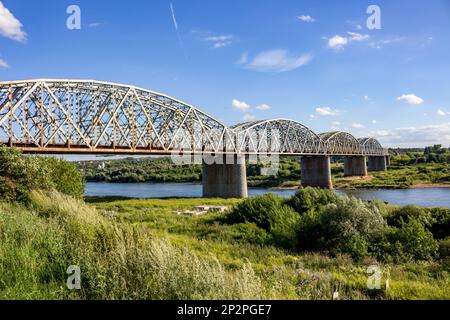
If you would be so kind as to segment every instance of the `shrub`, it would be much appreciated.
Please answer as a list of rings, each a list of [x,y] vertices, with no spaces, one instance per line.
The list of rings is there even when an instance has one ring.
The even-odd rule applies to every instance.
[[[10,201],[19,200],[17,201],[27,202],[29,197],[30,190],[38,188],[49,189],[54,186],[49,177],[49,168],[40,165],[39,160],[34,157],[26,157],[21,154],[20,150],[17,149],[0,146],[0,195],[3,200]]]
[[[409,223],[411,220],[415,220],[425,226],[430,226],[432,222],[432,216],[428,210],[419,208],[415,206],[409,205],[407,206],[401,207],[393,211],[387,218],[387,223],[391,226],[395,227],[400,228],[405,224]]]
[[[286,204],[293,208],[296,211],[301,214],[302,214],[309,210],[318,210],[322,207],[327,205],[331,203],[336,203],[340,197],[332,190],[307,187],[307,188],[300,189],[290,198],[286,202]]]
[[[442,239],[450,237],[450,209],[442,208],[437,208],[435,209],[428,209],[432,217],[433,222],[429,229],[432,233],[435,239]]]
[[[79,198],[83,197],[84,189],[84,180],[81,174],[75,166],[66,161],[50,157],[43,157],[27,156],[23,155],[19,149],[11,148],[0,146],[0,195],[3,200],[10,201],[29,202],[30,190],[39,189],[46,190],[55,189],[63,193]]]
[[[268,232],[273,236],[274,244],[287,248],[295,247],[296,238],[296,231],[299,215],[288,206],[284,205],[283,201],[280,197],[273,194],[267,194],[247,199],[235,205],[227,217],[227,221],[232,224],[239,223],[252,223]]]
[[[75,198],[82,198],[84,194],[85,188],[85,181],[83,176],[76,166],[69,162],[62,159],[58,159],[53,157],[42,157],[38,158],[40,162],[43,167],[47,167],[47,171],[49,172],[49,177],[53,184],[56,190],[67,195],[69,195]]]
[[[300,224],[301,228],[299,241],[300,245],[304,244],[303,239],[309,239],[307,244],[315,243],[314,248],[320,250],[327,251],[334,255],[341,254],[349,254],[355,259],[359,259],[367,255],[370,242],[380,234],[381,234],[386,225],[384,220],[377,206],[371,203],[367,203],[357,199],[343,197],[337,201],[337,203],[328,205],[320,212],[316,214],[309,214],[302,217]]]
[[[401,262],[419,260],[428,260],[435,256],[439,247],[438,242],[434,239],[432,234],[418,221],[412,218],[408,223],[404,223],[401,228],[389,227],[386,231],[384,235],[377,240],[373,247],[374,253],[380,259],[387,261]]]
[[[439,244],[439,253],[441,258],[445,258],[450,257],[450,237],[440,241]]]
[[[265,245],[271,243],[272,239],[271,235],[265,230],[259,227],[254,223],[246,222],[248,223],[242,223],[236,224],[232,226],[233,232],[233,237],[235,240],[258,245]]]

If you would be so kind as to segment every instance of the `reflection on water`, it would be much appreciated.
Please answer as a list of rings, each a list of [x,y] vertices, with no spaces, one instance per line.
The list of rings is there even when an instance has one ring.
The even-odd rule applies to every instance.
[[[202,197],[202,188],[201,184],[187,183],[132,183],[128,184],[114,183],[87,183],[86,188],[86,196],[120,196],[138,198],[153,198],[176,197]],[[347,190],[336,190],[337,194],[352,196],[359,198],[368,200],[373,199],[379,199],[393,204],[402,205],[410,204],[425,207],[446,207],[450,208],[450,188],[426,188],[424,189],[399,189],[393,190],[387,189],[375,190],[369,189]],[[295,193],[295,190],[273,190],[257,188],[249,188],[249,195],[252,196],[268,193],[274,193],[284,197],[288,197]]]

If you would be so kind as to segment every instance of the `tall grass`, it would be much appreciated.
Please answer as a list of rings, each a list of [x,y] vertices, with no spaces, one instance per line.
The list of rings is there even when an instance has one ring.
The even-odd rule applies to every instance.
[[[260,280],[249,264],[237,270],[229,271],[214,257],[207,258],[201,257],[187,249],[174,246],[166,240],[154,238],[144,226],[128,224],[120,224],[99,214],[95,208],[54,191],[50,192],[33,191],[31,195],[32,210],[15,204],[0,203],[0,298],[41,299],[215,299],[255,299],[267,297]],[[81,267],[81,291],[69,291],[66,287],[67,269],[71,264]]]

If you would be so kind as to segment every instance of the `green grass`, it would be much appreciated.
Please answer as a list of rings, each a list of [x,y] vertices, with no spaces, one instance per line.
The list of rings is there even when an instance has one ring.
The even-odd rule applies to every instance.
[[[275,288],[285,299],[329,299],[331,295],[331,288],[336,281],[341,284],[341,297],[347,299],[367,299],[377,297],[387,299],[450,299],[449,262],[440,261],[400,264],[389,264],[381,265],[381,269],[390,272],[390,290],[372,291],[367,289],[367,266],[378,263],[370,259],[357,263],[345,256],[334,258],[315,253],[299,254],[278,249],[271,246],[257,246],[241,240],[237,227],[223,223],[224,213],[216,213],[196,217],[173,215],[171,211],[177,209],[190,209],[195,206],[204,204],[231,205],[241,200],[197,199],[168,199],[166,200],[129,200],[106,203],[91,203],[100,211],[108,212],[124,223],[140,224],[151,230],[153,234],[166,238],[178,246],[189,248],[202,257],[214,256],[226,269],[235,270],[243,267],[246,263],[250,263],[256,274],[262,277],[265,288]]]
[[[368,290],[366,268],[377,262],[370,259],[356,263],[347,256],[330,257],[316,253],[295,253],[268,246],[255,245],[243,238],[238,225],[224,224],[224,212],[194,217],[172,214],[173,209],[190,209],[201,204],[232,205],[242,200],[198,199],[130,200],[90,199],[90,205],[55,192],[35,192],[31,196],[31,207],[0,202],[0,299],[331,299],[333,285],[340,283],[340,299],[450,299],[449,262],[435,261],[394,265],[384,263],[380,269],[390,272],[391,290]],[[70,291],[66,288],[67,268],[70,264],[81,267],[82,290]]]

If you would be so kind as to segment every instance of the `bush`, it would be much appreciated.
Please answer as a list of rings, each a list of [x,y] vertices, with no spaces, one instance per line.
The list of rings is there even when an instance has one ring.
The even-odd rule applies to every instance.
[[[427,260],[432,258],[437,252],[439,245],[437,241],[433,237],[432,233],[426,229],[422,223],[415,219],[411,219],[409,222],[405,223],[399,228],[390,228],[386,235],[387,241],[384,245],[382,250],[378,255],[391,255],[396,261],[423,260]]]
[[[0,146],[0,195],[3,200],[10,201],[17,201],[25,203],[29,202],[30,191],[36,189],[46,190],[55,189],[63,193],[79,198],[83,197],[84,189],[84,180],[81,174],[75,166],[66,161],[50,157],[43,157],[27,156],[23,155],[19,149],[11,148]]]
[[[450,237],[440,241],[439,244],[439,253],[441,258],[445,258],[450,257]]]
[[[302,217],[300,224],[301,228],[299,238],[300,249],[305,246],[304,240],[308,239],[306,243],[306,247],[313,245],[313,248],[328,252],[334,255],[341,254],[349,254],[355,259],[360,259],[368,254],[369,245],[372,240],[381,234],[386,225],[384,220],[377,206],[371,203],[367,203],[357,199],[342,197],[335,204],[331,204],[327,206],[320,212],[316,214],[308,214]]]
[[[442,208],[437,208],[435,209],[428,209],[432,217],[433,222],[429,229],[432,233],[435,239],[442,239],[450,237],[450,209]]]
[[[20,150],[6,147],[0,145],[0,195],[3,200],[10,201],[16,201],[27,202],[29,197],[30,190],[38,188],[49,189],[54,186],[48,176],[50,172],[48,167],[40,165],[39,160],[34,157],[26,157],[21,154]]]
[[[268,232],[273,236],[273,240],[275,244],[286,248],[291,248],[295,247],[296,238],[296,231],[299,215],[288,206],[284,205],[282,198],[273,194],[268,194],[247,199],[234,206],[227,217],[227,221],[232,224],[241,223],[252,223]]]
[[[64,160],[51,157],[44,158],[38,158],[40,162],[43,167],[47,167],[47,171],[49,172],[49,177],[53,184],[55,189],[60,192],[71,196],[75,198],[82,198],[84,194],[85,188],[85,182],[84,177],[81,173],[76,166],[69,162]]]
[[[431,214],[428,210],[419,208],[415,206],[409,205],[407,206],[401,207],[393,211],[387,218],[387,223],[391,226],[395,227],[400,228],[405,224],[409,223],[412,220],[416,220],[424,226],[430,226],[433,222]]]
[[[293,208],[296,211],[301,214],[305,213],[309,210],[313,210],[317,211],[321,208],[331,203],[336,203],[340,197],[332,190],[307,187],[307,188],[300,189],[290,198],[286,202],[286,204]]]

